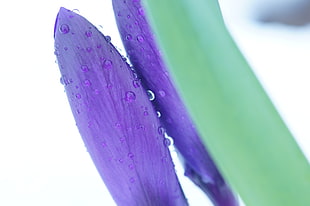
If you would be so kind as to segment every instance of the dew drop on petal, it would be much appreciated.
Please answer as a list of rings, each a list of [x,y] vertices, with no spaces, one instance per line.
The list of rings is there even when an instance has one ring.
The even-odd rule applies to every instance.
[[[142,35],[138,35],[137,37],[137,41],[142,43],[143,41],[144,43],[144,37]]]
[[[105,35],[105,38],[107,42],[111,42],[111,37],[107,35],[106,37]]]
[[[134,156],[134,154],[130,152],[129,154],[128,152],[128,158],[132,159]]]
[[[84,73],[85,72],[89,71],[89,69],[87,65],[81,65],[81,69]]]
[[[129,34],[126,35],[126,40],[130,40],[128,41],[132,40],[132,36]]]
[[[148,111],[144,111],[143,115],[144,113],[144,116],[148,116],[149,115]]]
[[[149,98],[150,101],[153,101],[155,98],[155,93],[154,95],[153,91],[149,90],[147,90],[147,94]]]
[[[168,162],[168,157],[167,156],[163,156],[161,159],[162,163],[164,163]]]
[[[133,170],[134,169],[134,165],[132,164],[130,164],[128,165],[129,169]]]
[[[166,95],[165,91],[161,90],[160,89],[159,94],[162,98],[163,97]]]
[[[92,36],[92,32],[89,30],[85,32],[86,37],[91,37]]]
[[[102,145],[101,146],[104,148],[108,145],[104,142],[100,144]]]
[[[71,78],[69,80],[65,75],[60,78],[60,83],[65,86],[70,84],[74,82],[73,81]]]
[[[91,81],[87,79],[85,80],[84,81],[84,85],[87,86],[91,86]]]
[[[133,177],[131,177],[130,180],[131,183],[134,183],[135,182],[135,178]]]
[[[124,143],[125,142],[125,138],[123,137],[121,137],[120,140],[121,143]]]
[[[78,93],[74,96],[78,99],[81,99],[81,94]]]
[[[136,79],[137,80],[133,80],[132,83],[134,87],[135,88],[139,88],[140,86],[140,81]]]
[[[110,83],[108,83],[106,86],[107,89],[110,89],[114,86]]]
[[[144,11],[142,7],[141,6],[138,10],[138,14],[143,16],[144,15]]]
[[[145,130],[145,126],[141,124],[140,124],[136,127],[139,131],[139,129],[144,130]]]
[[[70,29],[68,25],[66,24],[62,24],[59,29],[60,32],[64,34],[65,34],[69,33]]]
[[[65,84],[63,77],[60,78],[60,82],[62,85],[66,85]]]
[[[136,98],[136,97],[135,93],[131,91],[127,91],[125,94],[125,100],[128,102],[133,102]]]
[[[94,93],[97,95],[101,94],[100,93],[100,90],[98,89],[94,89]]]
[[[165,128],[161,126],[158,127],[158,132],[160,135],[164,135],[165,131]]]
[[[106,69],[111,69],[113,65],[112,61],[110,60],[104,60],[103,64],[102,65],[103,68]]]
[[[156,111],[157,117],[160,118],[161,117],[161,113],[158,111]]]
[[[90,53],[92,50],[92,48],[91,47],[87,47],[86,50],[86,51]]]
[[[167,138],[165,138],[164,141],[164,145],[166,146],[170,146],[171,144],[170,140]]]
[[[173,145],[173,141],[174,142],[172,138],[170,136],[166,135],[164,139],[164,145],[168,147],[169,146]]]

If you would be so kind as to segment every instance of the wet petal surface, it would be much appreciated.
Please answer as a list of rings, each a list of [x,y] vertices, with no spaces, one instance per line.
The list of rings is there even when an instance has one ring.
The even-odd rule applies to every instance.
[[[222,206],[234,206],[238,205],[237,200],[227,184],[224,180],[202,142],[196,129],[183,103],[174,86],[168,71],[162,59],[160,52],[157,48],[153,34],[146,19],[145,13],[141,5],[140,0],[127,1],[117,0],[113,0],[113,6],[118,26],[122,39],[130,60],[133,66],[139,75],[141,81],[145,88],[152,91],[154,95],[153,104],[156,110],[160,112],[160,120],[169,135],[173,138],[175,146],[183,157],[185,162],[185,174],[208,195],[214,204]]]
[[[55,28],[55,51],[61,74],[61,83],[64,85],[75,120],[86,147],[111,194],[118,205],[188,205],[175,175],[174,167],[168,149],[164,143],[164,136],[157,131],[161,125],[144,90],[136,80],[130,68],[110,42],[109,38],[105,37],[91,24],[84,18],[77,14],[62,7],[57,17]]]

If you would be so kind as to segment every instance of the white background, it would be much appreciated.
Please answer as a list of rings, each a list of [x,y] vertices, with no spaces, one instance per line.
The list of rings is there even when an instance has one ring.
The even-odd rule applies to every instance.
[[[0,2],[0,23],[1,27],[0,40],[1,57],[0,90],[0,205],[9,206],[25,205],[38,206],[96,206],[102,205],[113,206],[114,204],[92,163],[79,135],[69,107],[63,87],[60,83],[60,75],[55,61],[53,41],[54,22],[60,5],[70,9],[77,9],[96,26],[101,25],[104,33],[112,37],[112,42],[121,47],[112,11],[111,0],[89,0],[85,1],[69,0],[42,1],[36,0],[21,1],[15,0]],[[238,44],[255,71],[307,156],[310,160],[310,101],[309,94],[310,84],[309,77],[310,60],[309,56],[310,42],[310,26],[295,28],[278,25],[261,25],[250,18],[255,10],[252,1],[241,0],[237,1],[222,0],[223,13],[230,28]],[[185,184],[184,188],[191,205],[208,205],[208,200],[186,180],[182,180]],[[182,169],[176,168],[181,173]]]

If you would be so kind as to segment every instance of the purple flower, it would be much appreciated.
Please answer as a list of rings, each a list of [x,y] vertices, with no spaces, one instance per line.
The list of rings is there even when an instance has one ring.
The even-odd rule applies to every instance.
[[[138,205],[171,206],[188,205],[176,176],[168,148],[165,144],[165,138],[162,132],[162,127],[145,91],[126,62],[109,41],[109,38],[105,37],[88,21],[74,12],[61,8],[58,14],[55,26],[55,52],[62,77],[61,82],[65,87],[66,93],[78,128],[89,153],[99,172],[115,201],[119,206]]]
[[[185,174],[208,195],[215,205],[222,206],[234,206],[238,205],[238,201],[225,181],[216,166],[207,150],[205,148],[193,123],[172,82],[167,69],[162,59],[155,42],[153,33],[150,28],[145,16],[143,8],[139,0],[126,1],[120,0],[112,0],[115,15],[120,33],[131,63],[141,79],[142,84],[147,90],[151,90],[156,96],[153,102],[154,108],[161,113],[160,122],[165,127],[167,134],[173,137],[175,146],[184,159]]]

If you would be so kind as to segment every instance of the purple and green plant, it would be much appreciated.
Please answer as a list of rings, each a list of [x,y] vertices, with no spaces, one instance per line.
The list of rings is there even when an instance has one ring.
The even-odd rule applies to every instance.
[[[218,4],[215,0],[191,2],[177,1],[146,1],[147,13],[139,0],[112,0],[118,27],[132,67],[126,61],[118,52],[112,44],[109,37],[102,34],[84,18],[68,9],[60,8],[55,25],[55,52],[69,102],[78,127],[84,142],[104,182],[118,205],[188,205],[175,173],[173,163],[167,146],[169,141],[166,137],[167,133],[173,138],[175,146],[182,157],[186,175],[208,195],[216,206],[238,206],[238,201],[221,173],[222,172],[248,205],[303,205],[310,199],[305,195],[309,185],[309,166],[281,119],[227,32],[222,19]],[[147,18],[152,20],[155,36],[148,23]],[[179,90],[175,88],[173,79],[177,80]],[[161,44],[162,54],[159,50],[156,41]],[[182,103],[183,98],[189,110]],[[289,162],[294,168],[284,164]],[[212,159],[211,155],[216,161],[216,165]],[[294,179],[284,179],[290,177]]]

